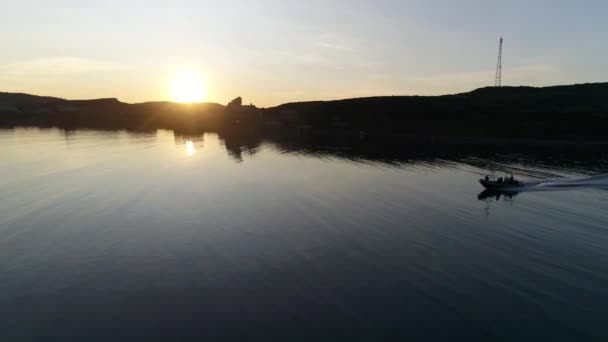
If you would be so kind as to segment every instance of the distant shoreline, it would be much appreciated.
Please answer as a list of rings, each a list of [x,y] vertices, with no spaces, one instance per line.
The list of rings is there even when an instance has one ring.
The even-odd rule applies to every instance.
[[[36,126],[87,127],[107,129],[151,130],[161,128],[183,131],[225,131],[247,129],[274,134],[313,135],[407,137],[441,140],[450,139],[478,140],[482,137],[491,141],[506,141],[517,138],[533,143],[541,141],[559,141],[563,144],[608,140],[608,82],[539,88],[527,87],[488,87],[461,94],[434,96],[393,96],[361,98],[331,101],[297,102],[270,108],[259,108],[253,105],[242,105],[242,99],[238,97],[225,106],[211,103],[195,104],[183,104],[168,102],[152,102],[136,104],[123,103],[115,99],[79,100],[67,100],[23,94],[0,93],[0,126]]]

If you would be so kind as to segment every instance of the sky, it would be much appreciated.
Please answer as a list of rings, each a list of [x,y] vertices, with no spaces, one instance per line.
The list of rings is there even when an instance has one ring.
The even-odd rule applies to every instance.
[[[381,95],[431,95],[463,92],[493,84],[499,37],[504,35],[503,84],[537,86],[608,81],[607,45],[608,23],[608,2],[604,0],[517,0],[503,1],[481,0],[369,0],[308,0],[136,1],[0,0],[0,91],[22,92],[74,99],[114,97],[126,102],[171,100],[170,84],[175,75],[190,69],[203,77],[210,102],[226,103],[234,97],[242,96],[245,102],[265,107],[293,101],[322,100]]]

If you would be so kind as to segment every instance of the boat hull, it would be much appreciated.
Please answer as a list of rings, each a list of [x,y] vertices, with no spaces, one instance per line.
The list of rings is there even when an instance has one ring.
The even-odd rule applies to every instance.
[[[483,179],[480,180],[481,185],[487,189],[496,190],[515,190],[520,187],[524,185],[522,184],[514,184],[500,183],[489,181],[487,181]]]

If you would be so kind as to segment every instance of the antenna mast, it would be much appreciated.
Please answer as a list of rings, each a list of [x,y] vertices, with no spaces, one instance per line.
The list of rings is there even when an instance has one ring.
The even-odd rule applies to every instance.
[[[499,46],[498,59],[495,78],[495,87],[501,87],[502,85],[502,58],[503,42],[503,38],[501,37],[499,42]]]

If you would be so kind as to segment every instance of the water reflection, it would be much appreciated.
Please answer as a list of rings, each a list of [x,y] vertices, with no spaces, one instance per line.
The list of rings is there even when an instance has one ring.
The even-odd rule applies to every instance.
[[[514,141],[508,145],[486,141],[412,138],[362,137],[319,135],[294,135],[242,129],[236,129],[219,132],[188,132],[160,130],[79,130],[71,127],[70,129],[53,129],[60,132],[66,143],[81,142],[96,136],[102,136],[106,139],[117,140],[125,138],[131,142],[149,142],[162,136],[172,136],[176,146],[185,149],[187,156],[193,156],[204,149],[205,136],[211,134],[217,136],[226,153],[234,162],[241,163],[247,158],[253,158],[261,149],[263,145],[282,154],[311,157],[320,159],[331,158],[341,159],[361,163],[378,163],[395,167],[414,165],[429,167],[439,167],[457,164],[464,164],[494,173],[513,173],[517,175],[534,179],[555,178],[563,177],[563,173],[547,170],[556,168],[562,171],[590,174],[608,172],[608,146],[599,144],[585,145],[537,144],[526,141]],[[25,137],[29,132],[48,131],[48,128],[21,128],[13,131],[22,131]]]
[[[184,145],[189,155],[195,154],[197,150],[202,150],[206,134],[217,134],[220,144],[224,147],[227,154],[234,162],[239,163],[243,162],[246,157],[252,157],[259,152],[263,139],[258,135],[253,134],[249,131],[239,132],[234,132],[213,133],[206,133],[195,135],[189,133],[177,132],[174,133],[175,139],[175,143],[179,145]]]
[[[243,162],[245,156],[248,157],[253,157],[259,150],[262,140],[260,136],[250,131],[228,131],[219,135],[220,139],[223,143],[229,156],[236,162],[239,163]]]
[[[204,148],[205,135],[181,135],[173,133],[174,137],[174,142],[177,147],[182,147],[188,157],[194,156],[200,150],[202,151]]]
[[[186,152],[188,156],[193,156],[196,152],[193,141],[189,140],[187,142],[186,140],[185,146]]]
[[[509,191],[493,190],[487,189],[478,194],[478,199],[481,200],[490,200],[495,199],[493,200],[497,201],[501,200],[501,198],[508,201],[512,201],[517,194],[518,196],[518,192],[513,191]]]
[[[246,130],[233,130],[217,133],[228,154],[236,162],[242,162],[244,156],[254,156],[259,150],[261,145],[266,144],[280,153],[318,158],[335,158],[364,163],[378,163],[395,166],[418,165],[429,167],[439,167],[457,163],[468,165],[493,172],[511,172],[520,176],[536,179],[562,177],[560,173],[547,172],[548,168],[557,167],[561,170],[567,170],[587,174],[594,174],[608,171],[608,146],[600,145],[579,145],[547,144],[539,145],[525,141],[521,142],[514,141],[510,144],[506,145],[501,142],[445,140],[428,140],[417,138],[367,138],[340,136],[283,135],[279,133],[263,134],[259,132]]]

